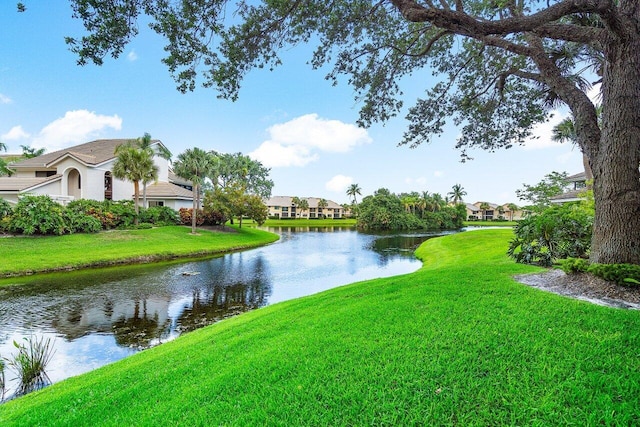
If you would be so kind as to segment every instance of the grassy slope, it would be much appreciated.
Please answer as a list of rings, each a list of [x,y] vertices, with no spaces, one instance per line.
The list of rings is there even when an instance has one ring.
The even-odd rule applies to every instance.
[[[536,269],[511,263],[504,255],[511,230],[481,230],[429,240],[417,251],[425,266],[416,273],[354,284],[313,296],[266,307],[200,330],[127,359],[0,406],[0,425],[191,425],[553,425],[636,424],[640,422],[640,354],[640,313],[591,305],[535,290],[514,282],[509,276]]]
[[[250,228],[238,229],[237,233],[222,233],[199,229],[197,235],[192,235],[190,227],[173,226],[142,230],[130,230],[103,232],[96,234],[76,234],[60,236],[32,237],[13,237],[0,239],[0,276],[38,272],[63,268],[76,268],[121,263],[167,259],[179,257],[206,255],[244,248],[257,246],[277,240],[277,235]]]

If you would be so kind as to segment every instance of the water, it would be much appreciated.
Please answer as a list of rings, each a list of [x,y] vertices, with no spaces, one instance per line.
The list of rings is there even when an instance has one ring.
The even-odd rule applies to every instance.
[[[183,333],[250,310],[362,280],[414,272],[421,265],[412,252],[420,243],[435,235],[430,233],[377,235],[360,233],[352,229],[336,227],[316,228],[270,228],[281,236],[279,242],[263,247],[205,260],[79,271],[3,280],[12,285],[0,287],[0,356],[9,357],[17,352],[12,341],[22,342],[25,337],[34,336],[51,338],[56,352],[46,371],[53,382],[94,369],[160,343],[171,340]],[[9,381],[9,395],[16,386],[16,381]],[[14,372],[7,370],[7,380],[12,380]]]

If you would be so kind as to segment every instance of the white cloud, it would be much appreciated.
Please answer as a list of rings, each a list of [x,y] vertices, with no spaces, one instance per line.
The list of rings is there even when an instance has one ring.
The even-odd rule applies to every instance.
[[[336,175],[328,181],[325,185],[326,189],[333,192],[344,193],[349,186],[353,183],[353,178],[348,176],[340,175]]]
[[[127,57],[129,61],[136,61],[138,58],[138,56],[135,50],[131,50],[128,54]]]
[[[249,154],[250,157],[261,162],[265,167],[280,167],[295,166],[302,167],[309,163],[317,160],[320,156],[311,153],[308,147],[300,146],[286,146],[273,141],[265,141],[255,150]]]
[[[248,155],[269,167],[302,166],[319,159],[319,152],[346,153],[356,146],[373,142],[366,131],[354,125],[335,120],[322,119],[315,113],[301,116],[284,123],[274,125],[268,129],[270,138]]]
[[[111,128],[115,130],[121,130],[122,120],[118,115],[111,116],[99,115],[86,110],[67,111],[64,117],[58,119],[45,126],[31,144],[35,148],[45,148],[49,151],[54,151],[70,145],[86,142],[96,137],[106,128]]]
[[[0,104],[7,104],[12,103],[12,100],[8,97],[0,93]]]
[[[31,135],[29,134],[23,130],[22,126],[18,125],[13,127],[6,133],[2,135],[1,136],[2,139],[7,140],[17,140],[24,139],[28,138]]]
[[[425,177],[411,178],[413,177],[408,177],[406,178],[405,179],[405,183],[414,187],[422,187],[426,186],[427,182],[427,178]]]
[[[444,172],[442,171],[434,171],[434,177],[438,177],[439,178],[444,176]]]
[[[565,112],[561,112],[555,109],[552,113],[553,115],[549,121],[537,124],[532,130],[533,134],[525,143],[523,147],[525,149],[543,149],[553,147],[558,147],[560,143],[552,140],[552,136],[553,128],[563,120],[569,116],[569,114]]]

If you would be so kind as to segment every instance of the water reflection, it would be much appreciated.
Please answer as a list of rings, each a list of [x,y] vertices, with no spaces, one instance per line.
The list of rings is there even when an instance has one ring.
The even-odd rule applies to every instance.
[[[13,352],[12,341],[31,335],[52,337],[56,353],[48,371],[52,382],[90,370],[138,351],[172,339],[183,333],[256,308],[362,280],[406,273],[417,269],[420,265],[412,254],[413,248],[432,234],[393,236],[379,236],[359,233],[348,227],[305,228],[303,233],[296,227],[280,227],[269,229],[280,234],[280,242],[256,249],[204,260],[70,272],[4,280],[0,284],[11,283],[0,288],[0,356],[9,357]]]

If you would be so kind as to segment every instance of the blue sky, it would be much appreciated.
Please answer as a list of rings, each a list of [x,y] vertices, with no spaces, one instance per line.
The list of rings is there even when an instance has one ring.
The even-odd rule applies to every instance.
[[[200,87],[193,93],[179,94],[166,67],[162,64],[164,40],[140,23],[140,34],[117,60],[107,58],[103,66],[76,66],[76,59],[64,43],[64,36],[81,36],[83,28],[80,21],[72,19],[69,3],[65,1],[32,0],[26,3],[28,12],[17,14],[14,0],[0,3],[0,139],[12,152],[20,152],[20,144],[46,148],[48,152],[100,138],[135,138],[147,132],[155,139],[159,139],[176,155],[190,147],[248,154],[272,168],[271,176],[275,183],[273,194],[304,197],[323,197],[340,203],[347,202],[346,187],[352,183],[360,184],[363,197],[384,186],[393,192],[426,191],[446,195],[454,184],[460,183],[467,193],[466,202],[520,203],[514,192],[525,184],[535,184],[551,171],[582,172],[581,153],[570,145],[549,142],[550,129],[567,113],[559,110],[551,122],[540,126],[535,132],[540,138],[523,146],[491,153],[480,151],[469,152],[475,159],[462,164],[454,147],[459,131],[453,127],[443,137],[414,149],[396,146],[408,124],[402,116],[365,130],[355,126],[359,105],[344,78],[336,88],[324,79],[325,72],[312,70],[306,62],[311,58],[311,47],[299,46],[283,53],[284,65],[273,71],[255,70],[245,79],[237,102],[218,99],[214,90]],[[405,105],[409,106],[429,86],[419,87],[417,81],[431,82],[431,71],[423,70],[405,88]]]

